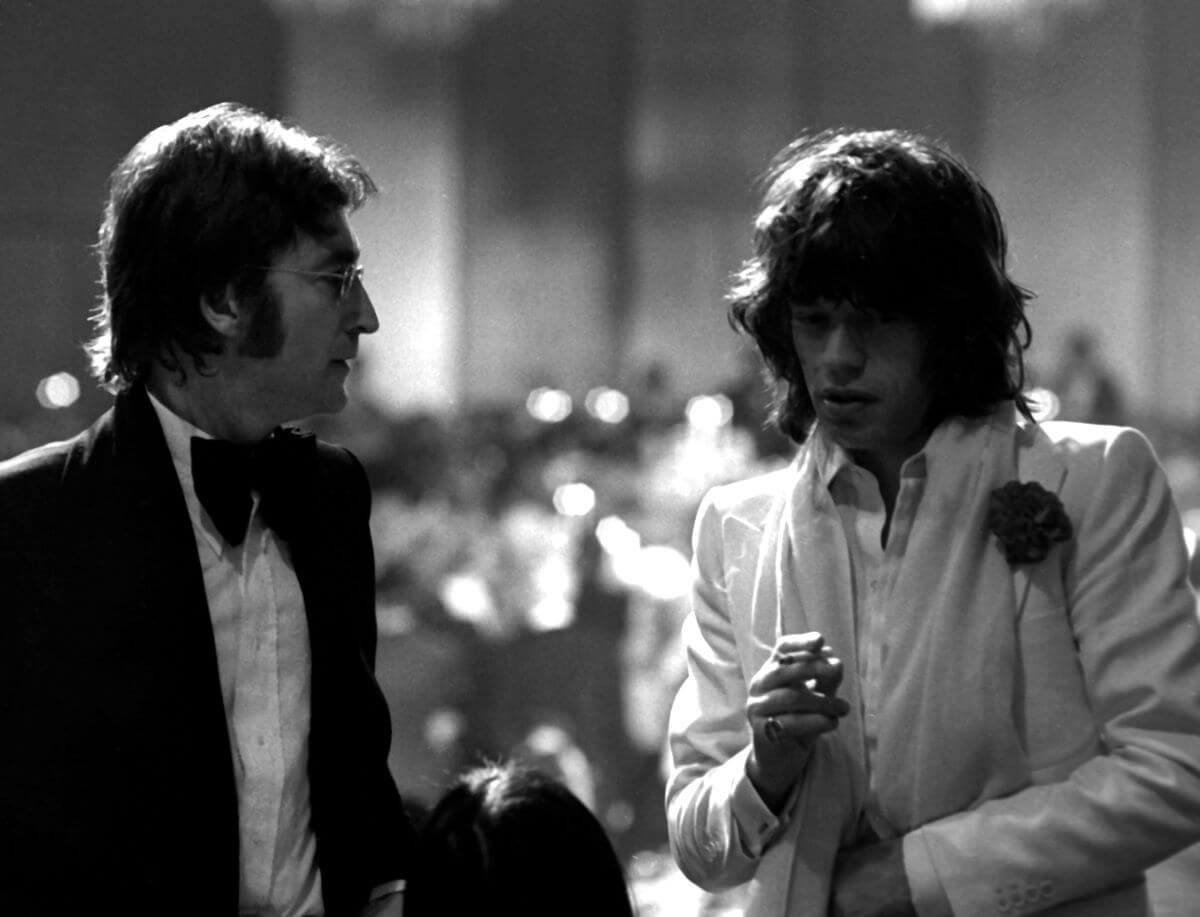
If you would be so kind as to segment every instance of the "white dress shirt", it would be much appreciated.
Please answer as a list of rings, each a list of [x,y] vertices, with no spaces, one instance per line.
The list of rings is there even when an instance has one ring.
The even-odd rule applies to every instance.
[[[926,464],[924,451],[912,456],[903,464],[886,546],[882,538],[887,516],[878,481],[870,472],[852,462],[845,450],[822,436],[813,446],[821,464],[820,473],[841,518],[849,550],[852,581],[852,609],[855,625],[857,650],[855,662],[862,694],[865,764],[868,780],[868,795],[865,805],[865,817],[879,836],[887,836],[889,828],[879,820],[875,802],[876,793],[874,760],[878,741],[878,712],[882,704],[882,677],[889,648],[887,619],[892,587],[905,560],[908,538],[925,483]],[[835,654],[849,649],[834,647]]]
[[[186,501],[195,536],[212,623],[236,777],[241,845],[239,914],[266,917],[309,917],[323,913],[320,874],[316,859],[316,840],[311,824],[310,789],[307,769],[310,720],[311,658],[303,596],[286,544],[263,524],[259,496],[255,493],[245,539],[238,547],[226,542],[196,497],[191,468],[191,437],[212,437],[175,415],[151,394]]]

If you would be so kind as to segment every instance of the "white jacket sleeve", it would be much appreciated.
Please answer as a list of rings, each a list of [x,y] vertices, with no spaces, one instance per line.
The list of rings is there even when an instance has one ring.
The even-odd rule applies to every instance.
[[[683,628],[689,673],[672,706],[669,731],[671,773],[667,788],[667,817],[672,852],[686,877],[710,891],[733,886],[752,879],[763,850],[778,837],[787,822],[771,814],[749,781],[745,768],[752,738],[745,714],[747,690],[725,591],[720,517],[711,493],[700,506],[693,535],[693,588],[691,612]]]
[[[1187,581],[1187,561],[1180,522],[1164,475],[1147,441],[1134,430],[1123,430],[1103,442],[1082,446],[1068,458],[1083,481],[1092,481],[1065,568],[1066,609],[1089,702],[1106,752],[1081,763],[1058,779],[921,826],[904,838],[905,859],[919,913],[944,913],[947,903],[954,915],[1039,912],[1135,880],[1145,869],[1200,838],[1200,636],[1195,599]]]

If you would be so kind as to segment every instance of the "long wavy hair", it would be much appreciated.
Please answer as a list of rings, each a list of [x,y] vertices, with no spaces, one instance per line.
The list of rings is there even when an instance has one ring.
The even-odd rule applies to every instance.
[[[121,161],[110,176],[108,201],[96,246],[104,294],[91,315],[97,332],[87,347],[95,377],[114,392],[144,378],[155,360],[172,371],[187,375],[179,356],[187,355],[200,373],[205,371],[205,356],[220,352],[221,343],[198,309],[202,297],[218,302],[230,288],[257,310],[271,309],[261,268],[304,233],[319,238],[328,234],[331,219],[343,208],[356,209],[377,189],[362,164],[334,144],[236,103],[220,103],[150,131]],[[271,338],[269,317],[256,315],[259,335]]]
[[[991,194],[958,157],[920,136],[909,132],[831,130],[798,138],[775,157],[765,177],[766,192],[754,228],[754,253],[738,275],[730,293],[729,322],[754,339],[777,389],[770,417],[782,432],[798,443],[804,440],[815,417],[791,336],[790,311],[794,304],[827,300],[878,313],[916,319],[930,334],[931,378],[934,386],[933,415],[935,422],[952,415],[984,416],[1009,399],[1028,417],[1031,407],[1022,392],[1025,374],[1023,355],[1032,337],[1024,306],[1033,295],[1010,279],[1006,267],[1007,244],[1003,223]]]

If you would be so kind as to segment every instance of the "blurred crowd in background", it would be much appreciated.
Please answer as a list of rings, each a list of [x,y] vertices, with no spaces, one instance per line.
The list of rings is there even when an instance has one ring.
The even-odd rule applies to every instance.
[[[565,392],[549,387],[534,388],[523,403],[474,409],[453,415],[422,412],[391,421],[360,398],[341,414],[314,422],[318,433],[349,445],[364,463],[373,484],[379,627],[378,677],[390,701],[394,723],[393,770],[410,805],[429,807],[453,776],[481,760],[515,757],[540,765],[561,778],[600,817],[636,883],[642,913],[653,913],[653,897],[701,896],[668,863],[663,805],[663,754],[669,704],[685,673],[679,630],[688,605],[691,517],[710,486],[777,467],[788,460],[792,446],[766,423],[766,389],[748,359],[745,374],[715,392],[683,393],[660,364],[647,367],[636,390],[596,387],[577,405]]]

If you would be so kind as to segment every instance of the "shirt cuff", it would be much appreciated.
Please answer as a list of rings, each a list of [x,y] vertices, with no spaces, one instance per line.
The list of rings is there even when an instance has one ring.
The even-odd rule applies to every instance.
[[[909,886],[913,907],[919,917],[953,917],[953,913],[947,896],[940,882],[929,850],[919,830],[904,835],[902,839],[902,850],[904,866]]]
[[[398,879],[375,886],[371,891],[369,895],[369,901],[373,902],[393,894],[403,894],[406,887],[406,879]]]

